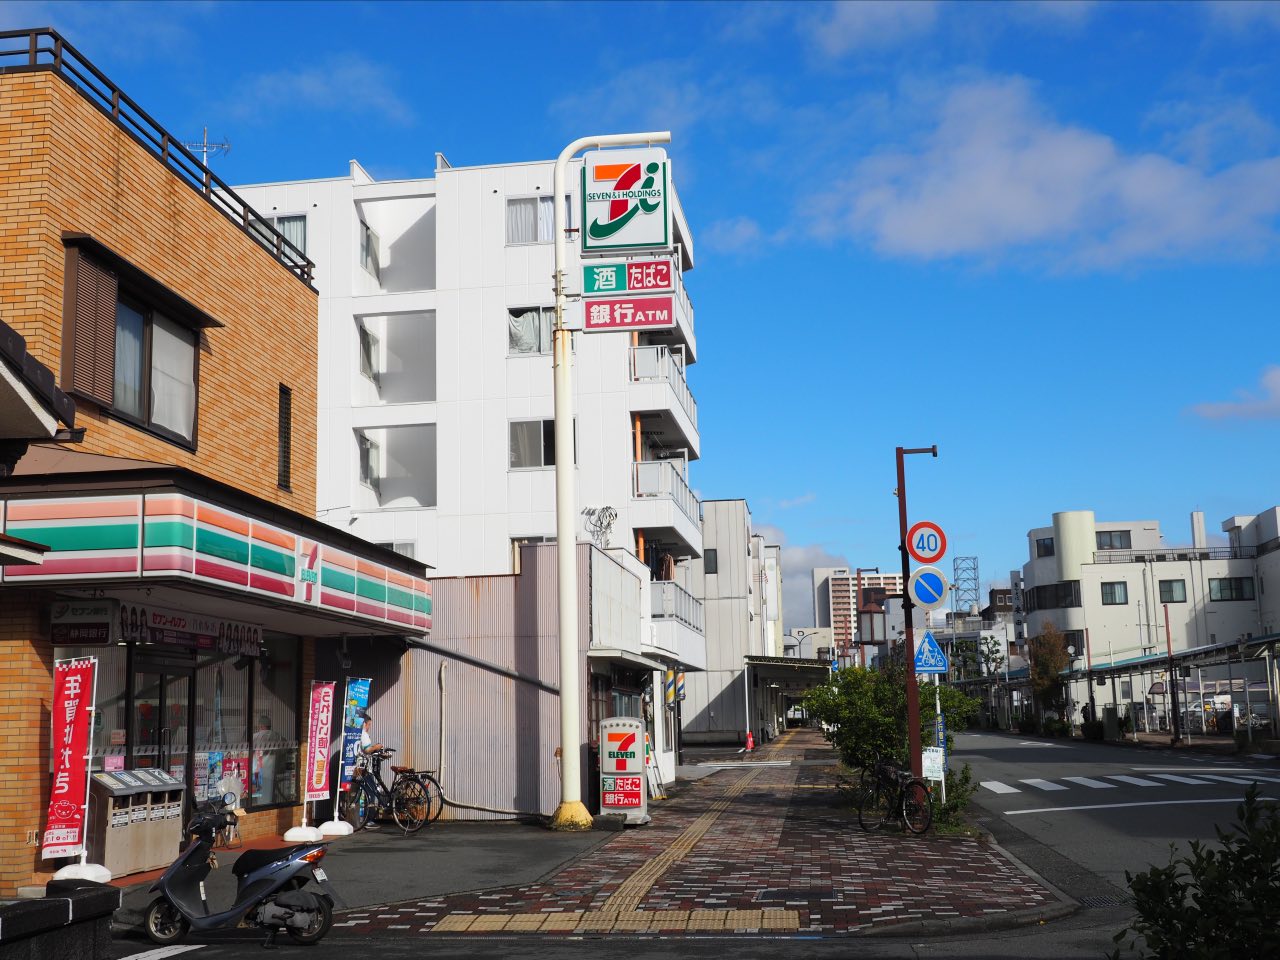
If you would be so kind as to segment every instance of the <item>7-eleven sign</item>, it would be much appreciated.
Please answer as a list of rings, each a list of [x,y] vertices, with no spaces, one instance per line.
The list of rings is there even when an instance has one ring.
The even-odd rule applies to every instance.
[[[621,251],[670,249],[672,242],[671,209],[669,201],[670,173],[665,151],[659,148],[594,151],[585,154],[582,175],[582,211],[581,250],[582,254],[615,253]]]

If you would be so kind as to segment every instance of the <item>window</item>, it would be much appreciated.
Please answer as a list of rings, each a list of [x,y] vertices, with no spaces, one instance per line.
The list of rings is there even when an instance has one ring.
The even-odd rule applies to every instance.
[[[1079,581],[1064,581],[1030,588],[1023,593],[1027,613],[1041,610],[1081,607]]]
[[[718,573],[718,561],[717,550],[714,548],[704,550],[703,560],[704,564],[704,574],[710,575]]]
[[[360,373],[376,385],[379,383],[380,359],[380,339],[363,324],[357,324],[359,343],[359,357]]]
[[[292,421],[292,397],[290,388],[280,383],[279,388],[278,423],[278,486],[285,489],[291,489],[291,443]]]
[[[528,469],[555,466],[555,429],[553,420],[510,421],[510,469]],[[576,424],[575,426],[575,463],[576,461]]]
[[[513,355],[524,354],[551,354],[553,347],[554,307],[521,307],[509,309],[509,353]]]
[[[359,224],[360,230],[360,263],[363,269],[380,282],[379,239],[377,234],[362,219]]]
[[[1131,532],[1127,530],[1118,530],[1114,531],[1096,531],[1096,546],[1098,550],[1127,550],[1132,549],[1131,538]]]
[[[506,202],[506,236],[508,245],[554,242],[554,230],[552,200],[551,196],[524,197],[508,198]],[[571,216],[572,208],[570,198],[566,196],[564,225],[566,229],[572,226]]]
[[[1127,604],[1127,582],[1105,582],[1101,583],[1102,605],[1122,605]]]
[[[1051,538],[1041,538],[1036,540],[1036,553],[1037,557],[1050,557],[1055,555],[1054,540]]]
[[[360,481],[377,492],[382,473],[381,454],[381,449],[378,443],[362,433],[357,433],[357,440],[359,455],[359,475]]]
[[[412,541],[394,541],[390,542],[378,542],[376,545],[385,549],[390,550],[401,556],[411,559],[415,558],[415,543]]]
[[[268,246],[275,247],[275,236],[266,227],[270,227],[277,231],[302,254],[306,255],[306,215],[269,216],[253,222],[254,231]]]
[[[1246,577],[1232,577],[1230,578],[1210,578],[1209,583],[1209,600],[1214,601],[1254,600],[1254,586],[1252,578]]]
[[[1159,596],[1162,603],[1186,603],[1185,580],[1159,580]]]
[[[186,302],[116,256],[84,238],[84,243],[103,255],[91,257],[75,246],[67,247],[68,357],[68,390],[156,434],[190,447],[195,445],[198,369],[197,347],[198,327],[218,325]]]

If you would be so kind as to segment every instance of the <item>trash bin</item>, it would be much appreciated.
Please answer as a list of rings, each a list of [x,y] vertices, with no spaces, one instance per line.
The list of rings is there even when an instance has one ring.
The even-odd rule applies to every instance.
[[[167,866],[176,856],[182,840],[182,813],[183,785],[163,770],[150,768],[94,773],[91,780],[90,858],[102,864],[117,877]]]
[[[164,770],[155,768],[130,771],[147,786],[145,792],[138,795],[140,801],[145,798],[146,820],[138,840],[144,862],[138,869],[157,869],[168,866],[176,856],[182,841],[181,816],[182,785]]]

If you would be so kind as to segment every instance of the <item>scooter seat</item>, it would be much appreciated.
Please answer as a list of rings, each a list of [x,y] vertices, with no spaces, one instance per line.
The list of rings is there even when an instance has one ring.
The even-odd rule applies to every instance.
[[[264,866],[293,856],[298,851],[313,846],[313,844],[301,844],[285,848],[257,850],[248,850],[240,854],[232,868],[232,874],[237,877],[245,876]]]

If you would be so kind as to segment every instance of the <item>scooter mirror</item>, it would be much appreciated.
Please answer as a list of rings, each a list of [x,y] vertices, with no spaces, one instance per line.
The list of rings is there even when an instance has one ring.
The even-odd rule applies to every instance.
[[[232,792],[228,792],[223,795],[223,801],[225,806],[230,807],[234,806],[238,799],[237,795]]]

